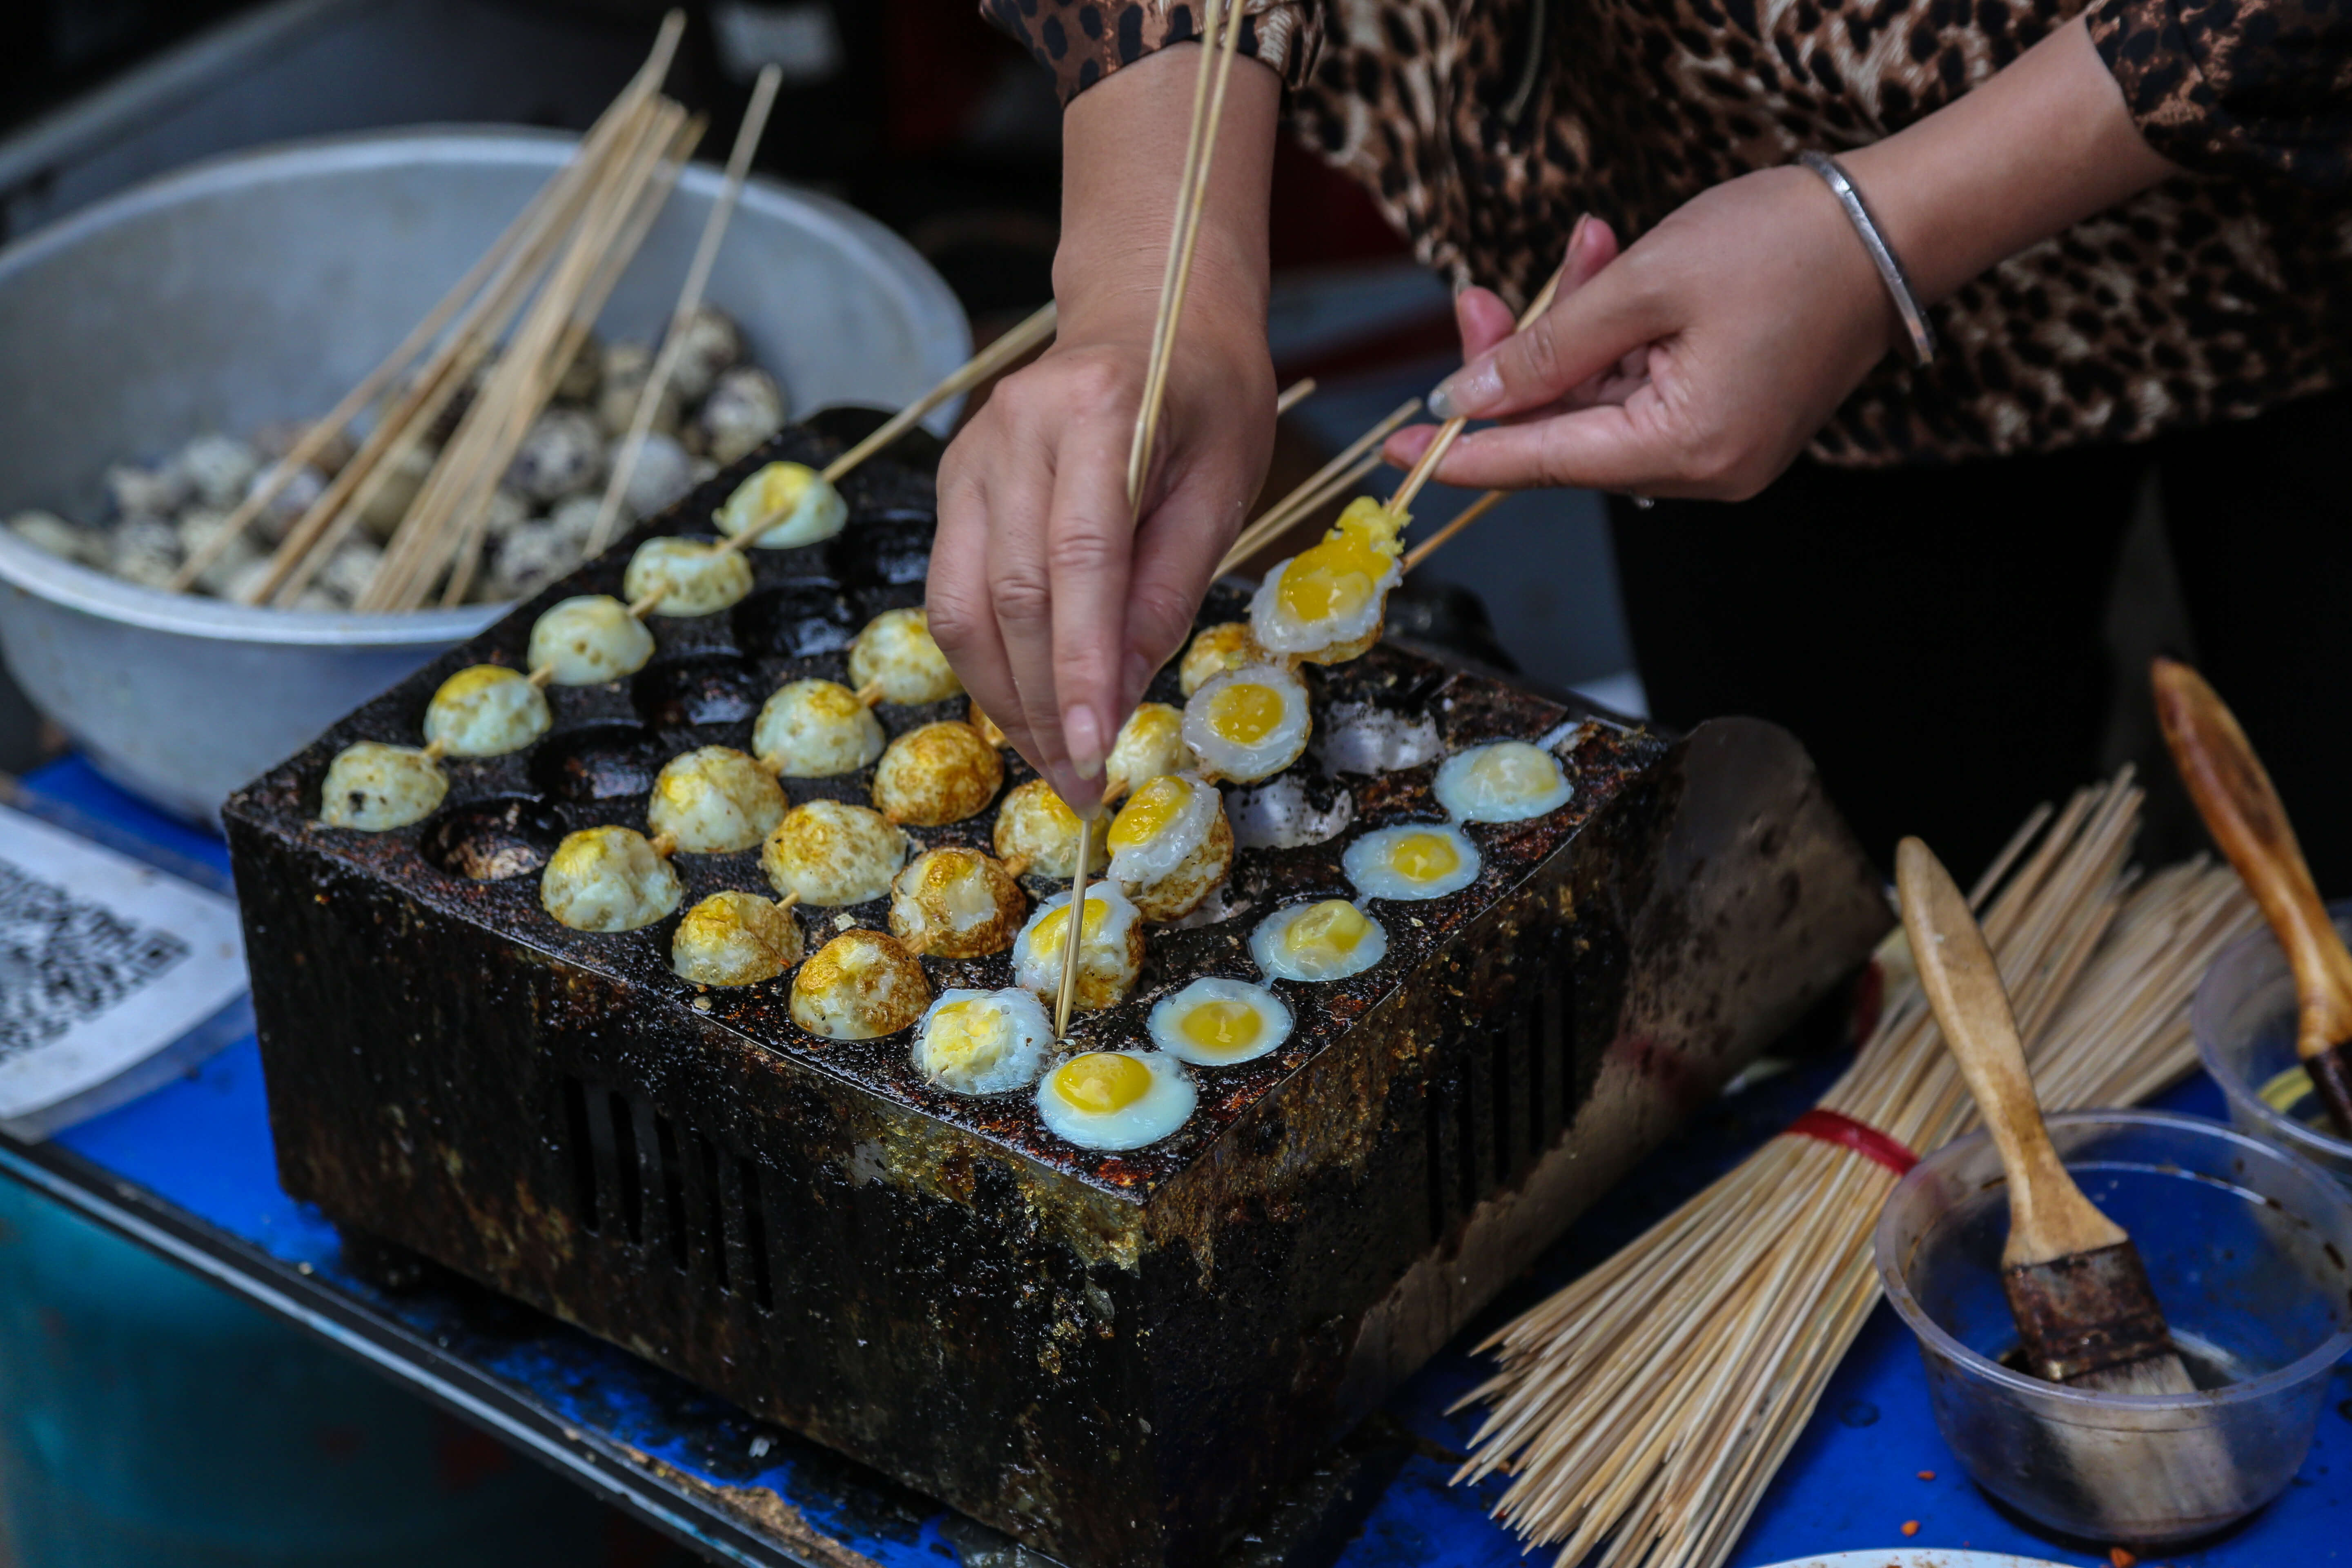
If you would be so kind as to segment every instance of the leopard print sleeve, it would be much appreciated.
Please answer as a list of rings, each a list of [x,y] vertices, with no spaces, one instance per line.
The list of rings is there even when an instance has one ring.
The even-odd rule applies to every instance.
[[[2263,169],[2333,194],[2352,187],[2352,0],[2097,0],[2087,15],[2092,36],[2150,147],[2186,168]]]
[[[1196,0],[979,0],[982,16],[1024,44],[1054,75],[1064,104],[1118,68],[1157,49],[1195,38],[1198,29]],[[1311,69],[1320,36],[1319,0],[1241,0],[1245,13],[1238,51],[1275,68],[1289,86],[1297,87]]]

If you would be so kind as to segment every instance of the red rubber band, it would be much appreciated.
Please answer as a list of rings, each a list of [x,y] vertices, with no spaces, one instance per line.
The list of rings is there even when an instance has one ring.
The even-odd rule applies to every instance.
[[[1864,1123],[1832,1110],[1817,1108],[1804,1113],[1785,1130],[1785,1135],[1807,1137],[1849,1150],[1884,1167],[1900,1178],[1917,1165],[1919,1157],[1901,1142]]]

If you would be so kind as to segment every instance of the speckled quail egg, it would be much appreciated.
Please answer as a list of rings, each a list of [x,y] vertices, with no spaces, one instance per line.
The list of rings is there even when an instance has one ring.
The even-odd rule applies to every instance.
[[[1383,927],[1351,901],[1338,899],[1287,906],[1266,917],[1251,935],[1251,953],[1261,970],[1271,977],[1307,982],[1329,982],[1351,976],[1372,967],[1386,952],[1387,936]]]
[[[787,414],[786,401],[775,379],[758,367],[739,365],[721,374],[703,402],[696,419],[707,437],[710,457],[723,466],[745,457],[782,428]]]
[[[732,987],[753,984],[775,978],[802,961],[804,941],[794,915],[770,900],[739,890],[725,890],[709,895],[688,910],[681,920],[672,941],[672,968],[683,979],[700,985]]]
[[[117,524],[112,531],[105,567],[114,574],[140,585],[160,589],[168,588],[182,560],[177,532],[172,522],[155,519],[128,519]]]
[[[999,859],[1045,878],[1066,880],[1074,878],[1080,824],[1077,816],[1044,779],[1033,779],[1012,789],[1000,806],[992,838]],[[1097,836],[1088,875],[1099,873],[1108,867],[1109,851],[1102,835]]]
[[[345,748],[331,763],[321,786],[321,821],[325,826],[373,832],[387,831],[419,822],[437,809],[448,790],[447,779],[436,763],[421,749],[364,741]]]
[[[601,339],[592,332],[583,334],[553,389],[552,396],[558,401],[576,404],[586,403],[593,399],[602,383],[604,351]]]
[[[638,604],[658,593],[648,613],[680,617],[708,615],[730,607],[749,595],[753,584],[753,571],[741,553],[709,542],[676,537],[648,539],[635,551],[624,578],[624,593],[631,604]]]
[[[245,568],[264,557],[254,536],[240,532],[223,544],[194,580],[199,592],[223,596]],[[212,548],[215,539],[226,530],[231,514],[217,510],[200,508],[184,512],[176,523],[180,553],[183,559],[193,558]]]
[[[871,809],[821,798],[806,802],[790,810],[769,836],[761,849],[761,868],[779,894],[797,895],[802,901],[820,907],[856,904],[884,897],[907,858],[909,841],[902,831]]]
[[[913,1066],[933,1085],[960,1094],[984,1095],[1026,1088],[1037,1079],[1054,1040],[1051,1021],[1044,1006],[1028,992],[1013,988],[1003,990],[950,989],[941,993],[921,1019],[913,1050]]]
[[[151,470],[132,465],[113,465],[106,470],[103,481],[115,516],[119,519],[140,518],[169,518],[184,507],[194,491],[187,476],[176,465],[165,464]]]
[[[830,777],[856,771],[875,762],[886,748],[885,731],[869,709],[847,688],[829,680],[808,679],[787,683],[768,699],[757,718],[752,744],[760,759],[784,777]]]
[[[755,548],[783,549],[814,544],[840,534],[847,520],[847,506],[838,490],[815,469],[796,462],[781,461],[766,464],[739,484],[713,517],[719,531],[731,538],[759,526],[764,520],[769,523],[752,542]]]
[[[408,511],[438,459],[440,449],[426,443],[404,442],[379,463],[357,491],[361,502],[360,521],[368,533],[379,541],[388,540]]]
[[[848,658],[848,671],[851,687],[862,692],[877,687],[881,701],[908,705],[944,700],[963,691],[960,681],[929,631],[927,612],[919,607],[887,611],[870,620],[853,642]]]
[[[1157,1142],[1179,1130],[1196,1108],[1198,1092],[1181,1063],[1159,1051],[1125,1051],[1080,1053],[1048,1072],[1040,1084],[1036,1102],[1045,1127],[1067,1142],[1085,1149],[1110,1152],[1137,1149]]]
[[[314,585],[343,605],[355,602],[372,584],[382,565],[383,551],[364,539],[353,539],[338,548],[315,575]]]
[[[1004,774],[1002,754],[968,724],[950,720],[919,727],[892,741],[877,763],[871,793],[877,809],[896,824],[931,827],[965,820],[985,810],[1003,785]]]
[[[549,860],[541,879],[541,902],[549,914],[564,926],[593,932],[614,932],[639,929],[674,911],[683,893],[677,872],[642,834],[625,827],[605,825],[567,834]]]
[[[1027,903],[1016,881],[1001,865],[975,849],[950,846],[920,853],[899,872],[892,884],[889,922],[892,933],[916,953],[954,960],[978,958],[1010,947],[1023,921]]]
[[[498,756],[523,749],[545,734],[551,725],[551,715],[543,693],[521,673],[501,666],[484,664],[465,668],[447,678],[435,692],[425,715],[423,732],[427,742],[439,742],[446,754],[468,757]]]
[[[1307,690],[1296,675],[1279,666],[1262,664],[1220,674],[1199,688],[1186,704],[1183,731],[1205,777],[1237,783],[1253,783],[1281,772],[1302,755],[1312,730]]]
[[[1251,602],[1249,627],[1252,639],[1267,652],[1318,663],[1339,663],[1360,656],[1379,639],[1388,592],[1402,579],[1400,534],[1407,519],[1372,497],[1353,500],[1323,540],[1272,569]]]
[[[1229,622],[1211,626],[1195,634],[1178,666],[1181,693],[1189,699],[1202,684],[1218,674],[1264,661],[1264,653],[1253,646],[1246,623]]]
[[[1075,1003],[1079,1009],[1097,1010],[1117,1005],[1133,988],[1144,957],[1145,942],[1140,912],[1118,887],[1097,883],[1087,887]],[[1012,955],[1015,983],[1052,1002],[1057,996],[1067,931],[1069,894],[1066,891],[1044,900],[1016,938]]]
[[[688,403],[698,402],[713,390],[720,375],[737,365],[743,358],[743,342],[740,326],[727,314],[707,304],[698,306],[677,329],[680,339],[671,383]]]
[[[684,497],[694,484],[690,459],[682,447],[670,436],[649,431],[639,447],[624,492],[624,510],[634,518],[649,518]],[[625,438],[617,439],[607,451],[608,469],[618,468]]]
[[[593,416],[579,409],[560,406],[544,409],[526,433],[507,471],[506,481],[530,499],[549,503],[590,489],[603,477],[605,437]]]
[[[231,509],[243,500],[260,466],[259,455],[249,443],[216,433],[195,437],[184,447],[174,460],[203,504],[216,509]]]
[[[651,371],[654,352],[645,343],[617,341],[604,351],[601,382],[593,407],[600,427],[610,437],[623,437],[630,427]],[[673,380],[658,395],[649,429],[674,439],[679,431],[684,401]]]
[[[855,928],[835,937],[800,967],[792,985],[790,1010],[793,1022],[804,1030],[825,1038],[846,1040],[877,1038],[918,1023],[931,1000],[929,985],[919,961],[893,938],[880,931]]]
[[[1352,841],[1343,854],[1343,869],[1360,898],[1402,900],[1435,899],[1462,889],[1475,879],[1482,865],[1478,849],[1461,828],[1449,825],[1406,824],[1376,829]]]
[[[1141,703],[1122,726],[1106,762],[1105,794],[1115,798],[1130,792],[1150,779],[1190,770],[1193,761],[1182,736],[1182,711],[1165,703]]]
[[[655,833],[673,835],[680,850],[691,853],[731,853],[756,847],[782,821],[788,808],[785,796],[772,775],[745,752],[713,744],[689,751],[671,759],[659,772],[647,800],[647,824]]]
[[[1525,820],[1548,814],[1567,803],[1574,793],[1559,763],[1551,753],[1526,742],[1507,741],[1470,748],[1446,759],[1437,769],[1433,787],[1438,804],[1459,821],[1498,823]]]
[[[104,566],[110,551],[107,538],[96,531],[80,528],[54,513],[36,509],[20,511],[9,517],[5,525],[9,531],[35,547],[63,559],[85,564]]]
[[[1232,864],[1234,844],[1219,791],[1192,775],[1166,774],[1148,782],[1121,806],[1106,836],[1112,854],[1108,872],[1131,898],[1148,921],[1173,921],[1192,912],[1224,878]]]
[[[553,684],[569,687],[600,684],[635,673],[651,658],[656,647],[651,634],[620,600],[602,595],[572,596],[551,606],[535,622],[528,647],[528,658],[532,669],[550,668]]]
[[[1185,1062],[1208,1067],[1229,1066],[1258,1058],[1279,1047],[1288,1037],[1295,1023],[1289,1007],[1265,986],[1235,979],[1206,977],[1198,979],[1155,1005],[1149,1016],[1147,1028],[1154,1046]]]

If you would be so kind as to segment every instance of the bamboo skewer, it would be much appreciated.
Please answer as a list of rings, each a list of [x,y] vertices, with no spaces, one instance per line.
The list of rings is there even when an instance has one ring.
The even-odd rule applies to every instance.
[[[1336,481],[1344,487],[1357,480],[1341,477],[1352,473],[1358,479],[1379,461],[1359,467],[1360,460],[1391,433],[1421,409],[1421,398],[1415,397],[1406,401],[1325,464],[1241,531],[1218,565],[1217,576],[1232,572],[1285,530],[1328,500],[1328,488]]]
[[[1507,499],[1512,492],[1502,490],[1489,490],[1465,507],[1435,533],[1416,544],[1405,553],[1401,562],[1402,572],[1407,575],[1449,541],[1474,523]]]
[[[1312,377],[1305,377],[1286,387],[1277,396],[1275,408],[1276,416],[1279,418],[1318,390],[1318,381]]]
[[[1390,509],[1400,511],[1408,508],[1426,483],[1438,463],[1467,426],[1468,416],[1457,416],[1441,424],[1436,436],[1389,500]],[[1556,298],[1566,272],[1565,259],[1516,322],[1515,331],[1525,331],[1548,310]]]

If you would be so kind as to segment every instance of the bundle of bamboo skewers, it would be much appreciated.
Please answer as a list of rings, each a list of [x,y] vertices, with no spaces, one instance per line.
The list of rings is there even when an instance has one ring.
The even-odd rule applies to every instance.
[[[1626,1248],[1512,1323],[1481,1348],[1498,1352],[1502,1370],[1464,1402],[1491,1404],[1457,1483],[1503,1473],[1514,1478],[1495,1511],[1534,1545],[1559,1542],[1563,1568],[1597,1552],[1602,1568],[1720,1568],[1879,1296],[1869,1237],[1896,1167],[1821,1136],[1778,1136]],[[2140,879],[2126,863],[2142,794],[2126,775],[2028,822],[1971,895],[2011,996],[2042,1102],[2053,1109],[2131,1103],[2179,1079],[2194,1065],[2186,1007],[2196,982],[2220,949],[2260,922],[2232,872],[2196,860]],[[1894,974],[1880,1023],[1821,1105],[1830,1132],[1857,1125],[1922,1154],[1969,1127],[1974,1107],[1908,968],[1899,930],[1881,954]]]

